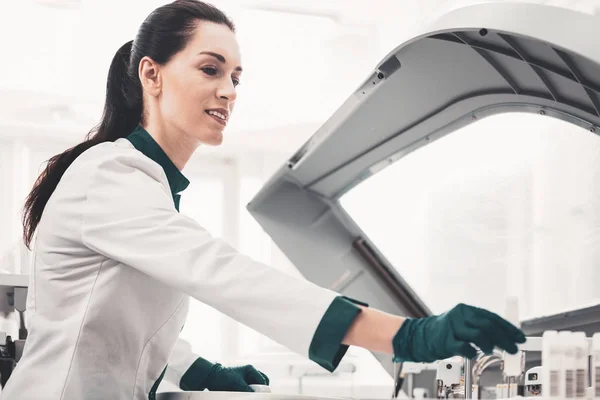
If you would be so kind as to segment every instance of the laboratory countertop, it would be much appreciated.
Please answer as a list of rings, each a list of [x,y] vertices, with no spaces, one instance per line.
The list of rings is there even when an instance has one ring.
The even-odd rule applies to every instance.
[[[157,393],[156,400],[343,400],[339,398],[323,397],[284,394],[262,393],[218,392],[204,392],[169,392]]]
[[[28,287],[29,277],[25,274],[14,274],[0,273],[0,287]]]

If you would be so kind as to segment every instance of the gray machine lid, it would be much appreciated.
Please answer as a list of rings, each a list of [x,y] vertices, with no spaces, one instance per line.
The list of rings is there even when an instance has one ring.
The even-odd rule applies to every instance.
[[[430,315],[428,307],[340,205],[339,198],[359,183],[417,149],[484,117],[515,111],[552,116],[594,132],[600,127],[600,48],[597,44],[600,26],[596,17],[564,9],[532,4],[504,3],[482,4],[454,10],[443,16],[421,35],[402,44],[392,51],[320,129],[275,174],[248,205],[248,209],[267,233],[308,280],[367,302],[372,306],[392,313],[417,317]],[[390,368],[389,359],[378,356],[386,368]]]

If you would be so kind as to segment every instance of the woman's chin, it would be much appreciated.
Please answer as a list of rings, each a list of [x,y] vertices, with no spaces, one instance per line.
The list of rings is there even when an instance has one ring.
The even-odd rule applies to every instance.
[[[202,140],[202,143],[209,146],[218,146],[222,144],[223,140],[223,136],[222,132],[218,132],[217,134],[216,132],[209,137],[204,140]]]

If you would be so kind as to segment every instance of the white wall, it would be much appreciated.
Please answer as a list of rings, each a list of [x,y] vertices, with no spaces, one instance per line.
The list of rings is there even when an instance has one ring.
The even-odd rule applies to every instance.
[[[418,150],[362,183],[342,198],[342,204],[434,313],[444,312],[461,301],[504,314],[507,296],[516,296],[520,301],[521,317],[536,317],[600,303],[600,274],[597,267],[600,260],[600,223],[597,210],[600,203],[600,186],[597,179],[600,169],[600,138],[586,130],[553,118],[519,113],[485,118]]]

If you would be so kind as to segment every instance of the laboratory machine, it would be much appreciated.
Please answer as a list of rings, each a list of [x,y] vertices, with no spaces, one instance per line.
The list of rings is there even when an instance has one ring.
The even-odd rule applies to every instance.
[[[394,219],[395,214],[403,214],[408,222],[419,209],[404,196],[393,194],[422,179],[431,179],[458,160],[457,156],[427,175],[417,170],[395,174],[403,163],[428,169],[427,164],[408,163],[424,152],[439,150],[460,131],[503,115],[531,115],[538,125],[549,119],[578,130],[582,135],[595,141],[600,130],[600,26],[598,16],[546,5],[512,2],[489,2],[448,11],[420,34],[405,41],[384,57],[329,119],[275,172],[246,208],[288,258],[308,280],[393,314],[422,318],[440,310],[441,297],[455,294],[444,288],[466,277],[452,275],[452,266],[443,258],[433,280],[435,288],[427,299],[422,295],[420,275],[431,273],[419,263],[410,262],[423,256],[436,257],[439,248],[449,249],[444,255],[452,254],[455,238],[448,236],[436,242],[437,247],[420,248],[421,254],[408,248],[421,245],[407,233],[395,242],[389,238],[401,234],[403,221]],[[589,339],[600,330],[600,308],[597,304],[575,307],[560,305],[534,318],[521,318],[518,322],[530,340],[523,352],[511,358],[503,354],[482,355],[478,360],[456,361],[464,371],[459,375],[448,374],[456,368],[438,371],[439,364],[416,373],[403,374],[387,355],[373,354],[390,374],[403,381],[402,388],[412,397],[416,388],[425,390],[431,397],[475,397],[466,387],[477,387],[477,397],[527,396],[546,391],[534,367],[546,368],[542,362],[541,336],[547,331],[573,331]],[[464,299],[473,292],[494,297],[496,286],[503,287],[505,282],[493,282],[494,270],[462,272],[479,276],[482,282],[458,290]],[[449,223],[456,221],[443,208],[460,195],[448,190],[423,197],[437,206],[434,216]],[[518,265],[511,285],[524,285],[523,292],[534,290],[547,271],[526,277],[515,275],[528,264],[527,258]],[[477,258],[477,249],[465,247],[457,262],[473,257],[475,268],[494,262],[488,257]],[[509,159],[526,140],[528,127],[522,127],[522,138],[498,150]],[[370,217],[396,225],[385,234],[372,227]],[[485,184],[490,178],[471,170],[486,169],[485,159],[467,171]],[[350,196],[362,187],[374,189],[357,200],[349,213]],[[446,183],[457,191],[469,189],[462,175]],[[485,237],[487,227],[481,222],[469,234]],[[516,257],[526,244],[524,239],[514,245],[511,255]],[[507,198],[511,201],[528,196],[515,190]],[[479,139],[486,132],[475,132],[464,147]],[[414,225],[413,236],[421,238],[422,227]],[[502,185],[513,176],[499,173]],[[501,223],[523,222],[517,216]],[[534,226],[530,230],[536,234],[546,227]],[[553,291],[551,302],[564,295]],[[551,252],[551,243],[537,252]],[[580,287],[591,278],[580,277]],[[410,266],[396,265],[399,258]],[[401,257],[402,250],[414,257]],[[437,230],[445,229],[442,221]]]
[[[398,271],[373,240],[340,204],[341,197],[363,182],[469,124],[503,113],[529,113],[560,120],[583,129],[591,136],[600,132],[600,26],[598,17],[561,8],[529,3],[498,2],[475,5],[453,10],[441,16],[423,31],[393,49],[356,88],[346,101],[268,181],[247,206],[249,212],[306,279],[390,313],[415,317],[425,317],[432,314],[430,306]],[[600,336],[600,304],[529,319],[514,319],[529,337],[517,355],[510,357],[503,353],[481,354],[474,360],[455,358],[430,364],[408,363],[395,366],[389,355],[373,354],[395,380],[389,395],[419,398],[506,398],[521,396],[600,398]],[[260,393],[164,392],[157,395],[158,400],[196,399],[201,400],[239,399],[258,400],[316,399],[320,397]],[[5,339],[2,348],[12,366],[18,359],[17,351],[8,350]]]
[[[23,274],[6,274],[0,273],[0,319],[4,321],[17,320],[19,325],[15,326],[14,332],[7,332],[0,329],[0,390],[5,385],[21,356],[27,336],[27,330],[25,321],[26,303],[28,283],[28,276]]]

